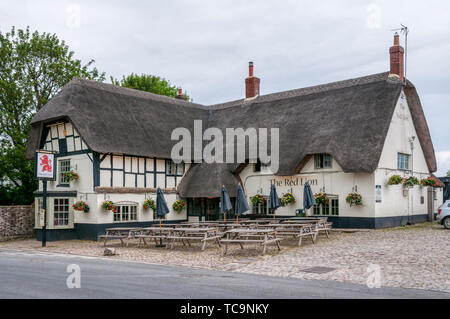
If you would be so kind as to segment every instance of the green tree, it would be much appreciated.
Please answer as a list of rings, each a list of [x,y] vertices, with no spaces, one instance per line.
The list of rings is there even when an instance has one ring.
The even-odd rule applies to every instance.
[[[54,34],[36,32],[31,33],[28,26],[25,30],[12,28],[11,31],[4,34],[0,31],[0,175],[0,179],[7,185],[0,188],[0,204],[28,204],[32,201],[33,193],[37,186],[33,176],[33,163],[25,159],[25,152],[31,118],[67,83],[75,77],[104,81],[105,75],[92,66],[94,59],[83,65],[81,61],[74,58],[74,52],[69,50],[69,47]]]
[[[450,177],[450,169],[449,171],[448,169],[447,174],[447,175],[445,176]]]
[[[175,97],[178,92],[177,86],[170,85],[170,82],[165,79],[158,76],[148,75],[145,74],[139,75],[133,73],[127,76],[123,76],[120,81],[111,77],[112,84],[120,86],[134,89],[171,97]],[[192,101],[187,95],[186,96],[188,101]]]

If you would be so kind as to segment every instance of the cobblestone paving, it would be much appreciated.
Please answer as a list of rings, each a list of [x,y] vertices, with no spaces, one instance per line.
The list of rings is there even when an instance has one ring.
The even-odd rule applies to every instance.
[[[205,251],[201,252],[199,244],[193,243],[191,248],[178,243],[173,250],[151,247],[138,247],[134,244],[127,248],[114,243],[108,246],[115,247],[118,255],[110,258],[122,259],[160,264],[166,264],[276,276],[301,278],[311,280],[319,279],[350,282],[377,286],[378,282],[382,286],[437,290],[450,292],[450,232],[439,225],[426,223],[412,226],[390,229],[350,233],[332,232],[330,240],[321,235],[315,246],[305,237],[301,247],[296,247],[296,240],[283,240],[282,245],[282,252],[278,253],[275,247],[269,247],[265,256],[261,256],[261,249],[240,249],[238,245],[229,247],[227,256],[222,256],[222,250],[210,243]],[[0,243],[0,248],[46,251],[91,256],[103,256],[103,247],[99,243],[79,240],[48,242],[45,248],[40,247],[40,242],[33,240],[15,240]],[[312,267],[329,267],[335,270],[320,274],[301,271]]]

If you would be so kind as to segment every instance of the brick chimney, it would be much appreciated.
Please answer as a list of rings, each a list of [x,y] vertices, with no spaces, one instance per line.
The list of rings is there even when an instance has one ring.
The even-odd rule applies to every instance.
[[[183,93],[181,88],[178,88],[178,92],[176,96],[175,97],[175,98],[183,100],[187,100],[187,96],[184,94]]]
[[[390,56],[390,74],[394,74],[399,76],[402,81],[404,80],[404,48],[400,45],[399,36],[396,32],[394,38],[394,43],[392,47],[391,46],[389,50]]]
[[[245,80],[245,88],[246,98],[252,98],[258,96],[260,92],[260,79],[256,77],[253,76],[253,62],[249,62],[249,75]]]

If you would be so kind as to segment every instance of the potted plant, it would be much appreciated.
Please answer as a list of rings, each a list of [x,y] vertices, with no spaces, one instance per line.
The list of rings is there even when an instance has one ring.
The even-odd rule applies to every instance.
[[[284,206],[288,205],[292,203],[295,203],[295,198],[291,192],[288,192],[283,194],[280,200],[281,202]]]
[[[173,204],[172,206],[175,211],[180,212],[186,205],[186,203],[182,200],[176,200]]]
[[[414,185],[418,185],[419,183],[419,181],[417,177],[411,176],[403,181],[403,186],[406,188],[412,188]]]
[[[427,177],[429,178],[422,179],[420,183],[423,186],[438,187],[439,187],[439,181],[434,177]]]
[[[259,194],[256,195],[252,197],[251,198],[251,202],[256,205],[261,204],[262,204],[266,203],[266,199],[261,195],[257,195]]]
[[[106,211],[110,211],[114,210],[115,206],[113,202],[108,200],[106,200],[101,204],[101,208]]]
[[[68,171],[64,173],[65,177],[65,179],[69,182],[76,180],[80,179],[79,178],[79,177],[78,173],[77,173],[73,171]]]
[[[402,183],[403,182],[403,178],[401,176],[397,175],[394,175],[390,177],[388,183],[390,185],[397,185]]]
[[[85,213],[89,212],[89,207],[86,202],[82,201],[77,201],[71,206],[75,209],[74,210],[80,211],[84,211]]]
[[[329,205],[329,200],[325,193],[318,193],[314,195],[315,200],[317,205]]]
[[[143,208],[147,210],[147,209],[151,208],[154,211],[156,211],[156,204],[154,200],[150,198],[151,199],[147,199],[144,201]]]
[[[356,206],[362,205],[362,197],[359,193],[353,192],[354,193],[349,193],[347,197],[346,198],[346,202],[351,206],[355,205]]]

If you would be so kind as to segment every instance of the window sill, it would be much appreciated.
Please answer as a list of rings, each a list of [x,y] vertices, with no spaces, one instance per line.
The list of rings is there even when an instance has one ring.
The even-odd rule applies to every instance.
[[[70,186],[70,184],[59,184],[57,185],[56,186],[56,187],[60,187],[69,188]]]

